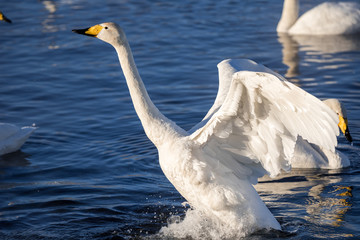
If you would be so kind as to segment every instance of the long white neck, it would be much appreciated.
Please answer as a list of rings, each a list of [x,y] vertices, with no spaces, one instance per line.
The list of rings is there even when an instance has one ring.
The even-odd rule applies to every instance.
[[[299,4],[298,0],[284,0],[283,9],[282,13],[281,18],[277,26],[277,32],[288,32],[288,31],[298,19],[299,11]]]
[[[117,52],[121,67],[127,83],[133,103],[136,112],[148,137],[157,147],[170,138],[179,137],[187,133],[163,115],[152,102],[146,90],[142,80],[139,74],[136,66],[128,43],[114,45]]]

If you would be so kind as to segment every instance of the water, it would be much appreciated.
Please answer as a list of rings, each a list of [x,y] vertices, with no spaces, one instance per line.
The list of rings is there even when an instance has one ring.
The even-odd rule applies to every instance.
[[[127,33],[138,67],[152,100],[164,114],[187,130],[201,119],[211,105],[217,90],[217,63],[226,58],[250,58],[271,68],[319,98],[340,98],[347,107],[350,130],[354,139],[353,146],[349,145],[343,136],[339,137],[339,149],[349,157],[352,163],[351,168],[336,171],[320,170],[294,171],[274,179],[264,179],[256,186],[262,198],[282,226],[283,232],[256,232],[247,239],[340,239],[360,237],[359,171],[360,93],[359,67],[360,63],[360,40],[357,36],[340,39],[291,39],[277,36],[275,30],[282,6],[282,0],[210,1],[120,1],[116,0],[98,1],[72,0],[46,1],[1,1],[1,9],[14,23],[0,22],[1,35],[0,122],[14,123],[20,126],[35,124],[39,127],[19,152],[0,157],[0,239],[97,239],[172,238],[158,234],[161,228],[167,226],[176,227],[175,221],[192,220],[188,205],[182,206],[184,200],[160,171],[156,149],[147,138],[134,111],[114,50],[100,41],[71,33],[71,29],[88,27],[101,22],[112,21],[119,23]],[[192,221],[193,225],[182,225],[181,233],[189,238],[209,238],[211,230]],[[322,1],[302,1],[302,11]]]

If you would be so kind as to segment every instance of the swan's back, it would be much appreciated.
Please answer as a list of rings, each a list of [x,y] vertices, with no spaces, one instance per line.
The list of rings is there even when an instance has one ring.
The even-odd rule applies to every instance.
[[[12,124],[4,123],[0,123],[0,155],[2,155],[16,151],[20,149],[21,147],[30,136],[32,133],[36,128],[37,127],[23,127],[21,128]]]
[[[289,34],[320,35],[327,35],[350,34],[360,32],[360,4],[352,2],[338,2],[340,3],[325,2],[303,14],[289,30]]]

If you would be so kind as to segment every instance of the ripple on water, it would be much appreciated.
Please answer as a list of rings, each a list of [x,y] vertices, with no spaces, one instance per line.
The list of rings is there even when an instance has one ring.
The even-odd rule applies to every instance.
[[[258,231],[245,239],[311,239],[315,238],[354,239],[360,237],[359,206],[359,149],[360,83],[358,79],[360,59],[358,37],[324,39],[303,37],[284,42],[275,30],[283,2],[255,0],[249,1],[124,1],[108,0],[99,5],[97,1],[67,0],[63,1],[23,1],[17,4],[12,1],[2,1],[2,9],[14,24],[1,24],[0,65],[0,121],[14,123],[24,126],[34,123],[39,127],[19,152],[0,157],[0,239],[154,239],[230,237],[231,233],[213,223],[194,210],[180,205],[185,201],[163,175],[158,162],[157,150],[147,138],[136,115],[114,51],[111,47],[92,38],[82,38],[71,33],[71,29],[107,21],[104,17],[121,24],[126,32],[142,77],[152,99],[161,112],[184,128],[189,129],[202,119],[213,102],[217,92],[218,80],[216,64],[226,58],[250,58],[288,77],[294,83],[320,98],[340,98],[347,108],[350,130],[354,139],[353,146],[349,145],[343,136],[339,137],[339,149],[350,157],[352,168],[336,171],[316,171],[302,170],[274,179],[261,180],[256,187],[263,199],[282,227],[284,231]],[[352,196],[337,196],[347,191],[337,188],[353,186]],[[302,4],[304,9],[322,1],[316,0]]]

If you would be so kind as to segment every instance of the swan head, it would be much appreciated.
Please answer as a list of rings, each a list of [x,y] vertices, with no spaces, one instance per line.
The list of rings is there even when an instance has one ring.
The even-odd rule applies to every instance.
[[[343,133],[348,141],[351,142],[352,142],[352,138],[349,131],[348,124],[347,115],[346,110],[344,106],[339,100],[335,99],[328,99],[323,101],[326,105],[330,107],[339,117],[339,123],[338,125],[340,129]]]
[[[82,29],[77,29],[71,30],[76,33],[85,35],[98,38],[99,39],[112,45],[118,44],[122,45],[126,43],[127,42],[125,34],[121,27],[118,24],[110,22],[99,24],[88,28]]]
[[[12,23],[12,21],[5,16],[1,11],[0,13],[0,21],[4,21],[10,23]]]

